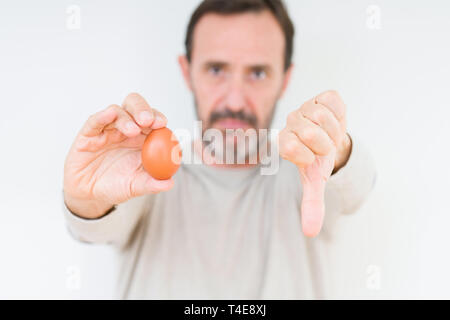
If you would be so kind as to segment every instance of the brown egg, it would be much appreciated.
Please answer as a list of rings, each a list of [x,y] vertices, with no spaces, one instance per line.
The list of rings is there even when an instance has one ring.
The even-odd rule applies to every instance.
[[[160,180],[166,180],[171,178],[178,169],[181,161],[182,152],[179,143],[170,129],[164,127],[164,128],[154,130],[146,137],[142,150],[142,161],[144,169],[154,178]]]

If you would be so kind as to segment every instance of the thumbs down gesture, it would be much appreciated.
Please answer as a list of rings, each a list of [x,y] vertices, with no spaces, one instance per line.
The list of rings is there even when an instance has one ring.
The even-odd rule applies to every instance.
[[[301,208],[301,217],[303,233],[310,238],[318,235],[322,227],[325,213],[324,197],[326,184],[332,173],[337,171],[346,164],[350,156],[352,143],[346,129],[346,106],[337,91],[327,91],[306,102],[298,109],[288,115],[286,127],[279,133],[279,148],[281,157],[294,163],[298,168],[303,189]]]

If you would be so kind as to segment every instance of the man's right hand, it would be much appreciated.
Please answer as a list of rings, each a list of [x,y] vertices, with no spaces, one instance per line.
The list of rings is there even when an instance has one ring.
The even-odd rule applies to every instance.
[[[152,178],[143,168],[141,160],[141,150],[145,139],[152,129],[158,129],[166,126],[167,120],[163,114],[150,107],[143,97],[133,92],[125,100],[122,106],[113,105],[91,116],[87,121],[77,136],[66,158],[64,170],[64,200],[68,208],[74,213],[84,218],[92,219],[101,217],[111,208],[132,198],[148,194],[169,190],[173,185],[172,179],[162,181]]]

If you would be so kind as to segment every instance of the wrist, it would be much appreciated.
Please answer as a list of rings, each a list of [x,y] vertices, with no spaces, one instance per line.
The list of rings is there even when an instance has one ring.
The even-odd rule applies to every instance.
[[[79,217],[86,219],[98,219],[106,215],[114,209],[115,205],[104,202],[103,201],[93,200],[78,199],[64,193],[64,202],[68,210],[73,214]]]
[[[352,148],[352,140],[349,134],[347,133],[346,133],[340,148],[337,151],[334,169],[333,170],[333,174],[346,165],[350,157]]]

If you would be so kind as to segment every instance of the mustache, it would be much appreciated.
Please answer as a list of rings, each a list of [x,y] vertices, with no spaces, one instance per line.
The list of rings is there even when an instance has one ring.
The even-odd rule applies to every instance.
[[[237,119],[249,123],[252,127],[256,127],[257,123],[257,119],[255,115],[246,113],[242,110],[236,112],[226,108],[225,110],[221,111],[213,111],[210,115],[209,121],[210,125],[219,120],[228,118]]]

